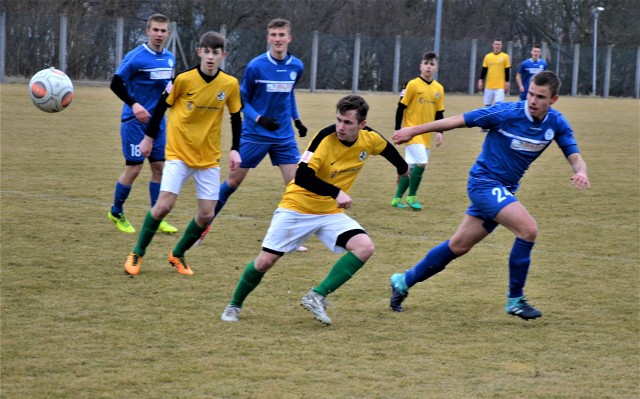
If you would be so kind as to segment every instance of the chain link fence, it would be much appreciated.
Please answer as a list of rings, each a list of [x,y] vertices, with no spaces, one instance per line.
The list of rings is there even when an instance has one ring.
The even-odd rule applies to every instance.
[[[144,23],[136,19],[122,18],[122,48],[118,47],[117,18],[88,18],[68,24],[65,16],[38,14],[35,22],[14,14],[6,16],[1,12],[3,25],[0,56],[4,59],[1,77],[29,78],[37,71],[49,66],[62,67],[73,80],[110,81],[119,61],[118,56],[127,52],[146,40]],[[288,49],[305,63],[305,72],[299,84],[300,89],[370,91],[397,92],[403,83],[417,76],[422,54],[433,49],[433,39],[407,37],[343,36],[321,32],[317,32],[317,57],[313,53],[314,33],[296,33]],[[253,57],[267,50],[266,31],[263,26],[253,30],[216,27],[201,28],[178,26],[171,41],[177,61],[177,71],[194,66],[199,62],[195,51],[200,35],[209,29],[226,33],[228,55],[223,69],[240,79],[246,65]],[[449,93],[470,93],[480,72],[482,59],[491,49],[491,42],[480,40],[442,40],[438,79]],[[638,98],[638,90],[640,49],[617,48],[603,44],[597,51],[597,95]],[[593,47],[579,45],[577,54],[575,45],[545,46],[545,57],[551,70],[557,72],[563,82],[560,94],[592,95]],[[511,57],[512,64],[511,79],[511,94],[516,94],[515,76],[518,65],[529,56],[530,48],[523,48],[516,43],[507,42],[504,49]],[[316,72],[313,83],[311,71],[314,59]],[[354,64],[354,56],[359,53],[359,62]],[[61,37],[67,37],[63,46],[60,42]],[[361,44],[356,53],[356,43]],[[475,49],[476,58],[471,58]]]

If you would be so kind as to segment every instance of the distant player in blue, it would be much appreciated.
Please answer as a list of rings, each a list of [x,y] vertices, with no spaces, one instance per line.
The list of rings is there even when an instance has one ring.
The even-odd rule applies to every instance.
[[[116,182],[113,205],[108,213],[108,217],[120,231],[132,234],[136,231],[124,214],[124,204],[130,193],[133,183],[141,171],[145,158],[141,153],[139,145],[145,136],[146,128],[155,107],[166,86],[172,79],[175,62],[174,55],[163,47],[170,34],[169,26],[170,22],[169,18],[161,14],[153,14],[147,20],[146,33],[149,40],[127,53],[113,76],[110,86],[112,90],[124,103],[121,115],[121,128],[122,150],[125,160],[125,169]],[[149,184],[150,204],[152,208],[158,199],[165,158],[164,148],[166,141],[165,122],[162,121],[158,138],[154,140],[152,151],[148,158],[152,174]],[[178,230],[163,219],[158,230],[165,233],[174,233]]]
[[[540,58],[541,56],[541,48],[539,44],[534,44],[531,51],[531,57],[521,63],[517,71],[516,78],[520,93],[519,99],[522,101],[526,99],[530,80],[532,76],[547,69],[547,64],[545,60]]]
[[[506,227],[516,236],[509,258],[509,290],[507,294],[506,312],[526,320],[540,317],[543,313],[527,303],[523,292],[530,264],[530,257],[538,232],[536,221],[515,196],[520,180],[530,165],[553,141],[557,143],[574,171],[571,181],[576,189],[590,188],[586,164],[581,156],[571,127],[561,113],[550,107],[557,101],[560,81],[553,72],[545,71],[537,74],[532,78],[526,102],[500,103],[490,107],[480,108],[465,114],[395,131],[393,138],[394,144],[404,143],[416,135],[433,131],[446,131],[463,127],[479,127],[489,129],[480,154],[470,171],[467,190],[471,203],[459,227],[450,239],[431,249],[423,259],[404,273],[392,274],[391,279],[392,295],[390,305],[393,311],[403,312],[402,303],[407,296],[409,288],[444,270],[451,261],[469,252],[472,247],[484,239],[499,225]]]
[[[245,70],[240,87],[244,113],[242,132],[239,152],[242,160],[240,168],[230,172],[225,182],[221,185],[219,198],[215,212],[216,217],[230,196],[239,187],[251,168],[256,168],[268,153],[273,165],[280,167],[285,186],[294,178],[300,156],[292,124],[294,122],[300,137],[306,137],[307,129],[301,122],[296,103],[294,88],[301,77],[304,69],[303,63],[299,59],[288,53],[288,46],[292,39],[289,21],[282,19],[274,19],[267,26],[267,41],[271,49],[250,61]]]

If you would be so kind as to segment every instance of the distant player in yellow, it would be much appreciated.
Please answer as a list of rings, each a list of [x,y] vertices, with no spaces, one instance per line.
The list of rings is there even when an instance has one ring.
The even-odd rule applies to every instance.
[[[477,83],[478,91],[484,91],[484,105],[489,106],[495,103],[504,102],[505,95],[509,93],[510,83],[510,71],[511,65],[509,56],[502,51],[502,39],[495,39],[493,43],[493,51],[485,56],[483,62],[481,76]],[[485,81],[483,85],[483,78]]]
[[[140,148],[143,153],[150,151],[160,123],[167,108],[171,107],[167,128],[166,161],[158,200],[146,217],[135,246],[125,262],[125,272],[131,275],[138,274],[147,247],[153,238],[161,221],[172,209],[184,183],[189,177],[193,177],[198,201],[197,213],[168,257],[170,263],[180,274],[193,275],[193,270],[185,263],[184,254],[198,239],[212,218],[219,194],[220,180],[221,130],[224,107],[226,105],[230,114],[233,139],[229,160],[229,169],[236,170],[242,161],[238,152],[242,122],[240,114],[242,106],[238,80],[218,68],[226,56],[224,37],[217,32],[208,32],[201,36],[197,53],[201,60],[198,66],[177,75],[167,87],[155,109]]]
[[[341,99],[336,105],[336,123],[319,131],[309,144],[298,165],[294,180],[290,182],[273,216],[270,226],[262,243],[262,249],[258,256],[247,265],[239,280],[231,301],[222,313],[221,320],[231,322],[237,321],[245,299],[259,284],[264,275],[285,253],[293,252],[311,236],[315,235],[334,253],[349,251],[338,260],[323,281],[302,298],[302,305],[314,314],[315,318],[325,324],[332,324],[325,310],[325,297],[348,281],[374,253],[374,244],[363,228],[343,212],[352,206],[352,199],[348,194],[362,168],[371,155],[382,155],[396,167],[398,175],[407,175],[408,166],[394,146],[378,133],[365,125],[369,106],[361,96],[350,95]]]
[[[395,130],[405,127],[410,127],[430,122],[436,120],[443,119],[444,111],[444,87],[433,78],[438,69],[438,62],[437,55],[432,52],[428,52],[423,55],[420,67],[420,76],[408,82],[401,93],[396,114]],[[429,160],[432,137],[430,132],[415,137],[408,141],[405,150],[405,159],[410,167],[410,177],[401,177],[398,183],[395,196],[391,203],[393,207],[404,209],[408,207],[401,201],[408,187],[409,191],[406,201],[413,210],[421,210],[422,206],[417,197],[417,192]],[[443,137],[442,132],[436,132],[436,146],[440,147]]]

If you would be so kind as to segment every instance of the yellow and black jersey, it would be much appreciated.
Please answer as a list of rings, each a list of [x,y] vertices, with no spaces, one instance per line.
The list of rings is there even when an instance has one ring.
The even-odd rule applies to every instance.
[[[487,69],[487,73],[484,87],[491,90],[504,89],[506,81],[505,70],[506,69],[511,67],[510,59],[507,53],[501,52],[497,54],[492,52],[484,56],[482,67]]]
[[[177,75],[172,84],[167,89],[166,103],[171,106],[167,126],[167,142],[165,150],[166,160],[180,160],[186,163],[189,167],[200,169],[215,167],[219,166],[221,155],[221,130],[223,114],[225,104],[231,114],[238,113],[242,107],[238,80],[234,77],[221,70],[213,77],[205,75],[196,67]]]
[[[361,129],[355,142],[351,143],[345,143],[339,140],[336,134],[336,126],[332,125],[323,129],[314,137],[301,157],[295,179],[288,184],[284,195],[278,206],[284,208],[307,214],[330,214],[341,213],[345,210],[339,208],[335,200],[340,190],[348,193],[369,156],[374,155],[382,155],[395,165],[399,174],[405,173],[408,167],[393,145],[377,132],[367,127]]]
[[[435,80],[428,82],[419,76],[406,84],[401,94],[400,103],[406,106],[403,116],[402,123],[402,127],[410,127],[419,125],[434,121],[438,111],[444,111],[444,97],[445,95],[443,86]],[[423,144],[426,148],[430,148],[431,140],[431,132],[415,136],[405,144]]]

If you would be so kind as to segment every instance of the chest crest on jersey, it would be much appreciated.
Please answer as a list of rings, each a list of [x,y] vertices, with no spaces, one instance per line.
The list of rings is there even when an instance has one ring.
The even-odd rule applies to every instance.
[[[359,156],[359,160],[362,162],[368,157],[368,153],[369,152],[364,151],[360,152]]]
[[[553,139],[553,138],[555,134],[553,130],[551,129],[547,129],[544,136],[545,138],[545,140],[549,140]]]
[[[217,97],[216,95],[217,100],[222,101],[225,99],[226,95],[224,91],[220,91],[217,95]]]

